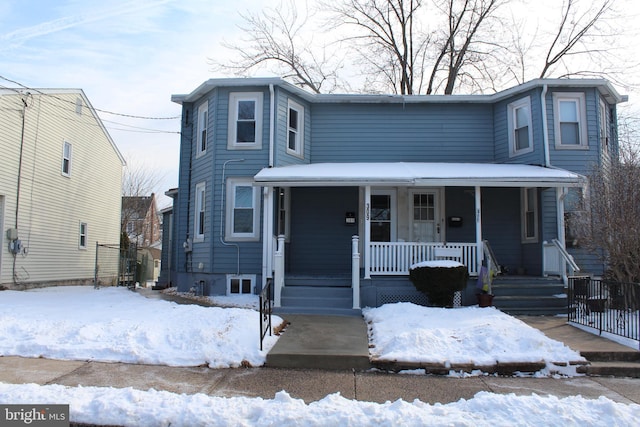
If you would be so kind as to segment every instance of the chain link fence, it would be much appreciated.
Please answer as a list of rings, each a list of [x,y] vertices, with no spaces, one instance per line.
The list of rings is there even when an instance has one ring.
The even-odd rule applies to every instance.
[[[104,244],[96,243],[96,254],[95,263],[94,286],[97,288],[104,286],[126,286],[131,289],[135,288],[138,274],[137,261],[137,246],[131,243],[128,248],[121,247],[119,244]]]

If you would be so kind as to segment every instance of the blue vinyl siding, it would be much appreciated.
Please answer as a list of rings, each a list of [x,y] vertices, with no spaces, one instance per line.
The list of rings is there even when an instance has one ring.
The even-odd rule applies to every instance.
[[[490,105],[470,104],[338,104],[315,104],[313,108],[313,118],[311,158],[313,163],[330,162],[384,162],[403,161],[426,162],[493,162],[493,109]]]
[[[345,212],[358,212],[358,187],[306,187],[304,188],[291,188],[291,229],[290,242],[287,248],[287,259],[292,273],[317,274],[328,274],[349,273],[351,269],[351,239],[353,235],[358,234],[358,227],[345,224]]]
[[[311,130],[312,126],[311,117],[311,105],[286,91],[282,90],[277,90],[276,95],[276,117],[275,121],[276,125],[275,134],[275,153],[274,166],[284,166],[294,164],[298,164],[309,163],[311,148]],[[289,98],[304,108],[304,119],[303,129],[304,137],[303,158],[289,154],[287,151],[288,125],[288,104]]]

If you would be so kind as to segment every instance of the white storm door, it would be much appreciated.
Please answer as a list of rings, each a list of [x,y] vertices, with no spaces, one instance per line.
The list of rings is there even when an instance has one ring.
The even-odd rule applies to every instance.
[[[410,220],[411,240],[415,242],[436,242],[443,241],[443,234],[441,228],[441,189],[426,189],[424,190],[414,190],[410,191]]]
[[[371,205],[370,235],[371,241],[378,242],[391,242],[396,241],[396,193],[392,190],[373,190],[371,194]]]

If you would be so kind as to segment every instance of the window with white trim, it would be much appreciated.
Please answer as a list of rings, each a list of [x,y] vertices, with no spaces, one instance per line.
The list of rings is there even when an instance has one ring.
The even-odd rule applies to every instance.
[[[69,177],[71,174],[72,150],[72,146],[70,142],[64,141],[63,145],[62,166],[62,175]]]
[[[523,188],[521,194],[521,210],[522,216],[521,220],[522,228],[522,243],[532,243],[538,241],[538,213],[537,190],[536,188]]]
[[[254,286],[256,279],[256,275],[227,275],[227,295],[232,295],[253,294]]]
[[[554,93],[554,112],[555,134],[555,147],[561,149],[588,148],[588,143],[586,121],[586,114],[585,97],[584,93]]]
[[[278,218],[277,229],[277,235],[284,235],[287,242],[289,238],[290,224],[289,214],[290,208],[290,187],[282,187],[277,189],[278,198],[277,201]]]
[[[260,149],[262,145],[262,114],[263,92],[247,92],[245,93],[231,93],[229,101],[229,121],[228,132],[229,136],[228,145],[228,149]]]
[[[259,218],[260,214],[259,205],[260,203],[258,187],[253,187],[251,178],[229,178],[227,182],[226,209],[226,222],[225,237],[230,240],[249,240],[254,241],[259,239]]]
[[[508,126],[509,134],[510,156],[518,155],[534,151],[533,150],[532,122],[531,115],[531,106],[530,97],[525,97],[508,105]]]
[[[604,154],[608,153],[609,149],[609,124],[607,110],[607,106],[603,100],[601,99],[599,103],[599,119],[600,137],[601,149]]]
[[[201,182],[196,185],[195,192],[195,207],[194,230],[194,241],[200,241],[204,240],[205,228],[206,200],[206,182]]]
[[[205,153],[207,148],[207,140],[208,118],[208,102],[206,101],[198,107],[197,126],[197,145],[196,156],[199,156]]]
[[[287,152],[293,155],[301,157],[303,156],[304,135],[304,107],[297,103],[289,99],[288,105],[287,130]]]
[[[88,230],[87,223],[83,222],[80,222],[79,227],[79,249],[85,249],[87,248],[87,244]]]

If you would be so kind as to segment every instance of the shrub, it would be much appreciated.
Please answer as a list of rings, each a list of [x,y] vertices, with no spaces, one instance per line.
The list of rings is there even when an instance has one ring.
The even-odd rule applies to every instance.
[[[410,279],[416,288],[427,296],[431,305],[441,307],[452,307],[454,295],[456,291],[461,291],[465,289],[469,277],[468,270],[465,266],[447,267],[433,266],[420,266],[410,270]]]

